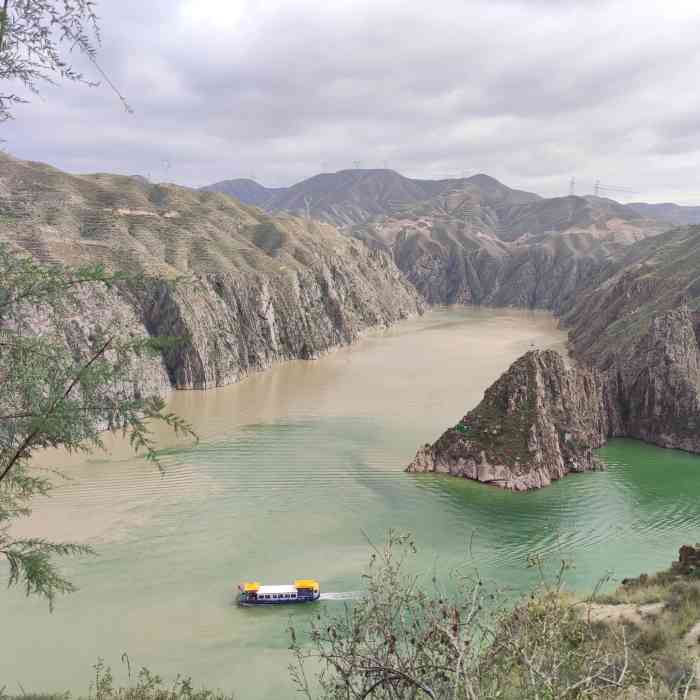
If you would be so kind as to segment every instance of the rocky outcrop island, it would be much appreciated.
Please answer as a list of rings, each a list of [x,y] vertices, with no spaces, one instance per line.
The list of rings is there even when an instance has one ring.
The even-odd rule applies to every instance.
[[[602,446],[608,428],[606,417],[600,409],[603,401],[603,386],[597,373],[567,366],[563,357],[554,350],[533,350],[521,357],[487,390],[481,403],[441,436],[433,445],[425,445],[419,451],[407,471],[445,473],[520,491],[543,487],[570,472],[588,471],[598,468],[598,462],[593,453],[593,448]]]

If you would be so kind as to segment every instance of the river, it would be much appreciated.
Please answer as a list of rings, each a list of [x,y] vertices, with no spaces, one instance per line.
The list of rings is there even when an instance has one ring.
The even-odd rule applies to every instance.
[[[3,631],[0,682],[10,693],[66,690],[87,694],[95,660],[102,656],[122,681],[127,669],[119,660],[126,651],[133,667],[145,665],[168,678],[182,672],[199,683],[232,691],[245,700],[292,698],[286,630],[290,614],[302,627],[314,606],[285,609],[241,609],[232,604],[235,584],[245,578],[280,584],[298,577],[317,577],[328,599],[318,605],[341,612],[344,598],[362,587],[361,573],[369,552],[366,536],[379,542],[389,527],[413,531],[420,549],[416,566],[444,572],[468,559],[469,549],[483,576],[522,591],[533,584],[535,574],[525,566],[528,553],[541,553],[554,564],[563,557],[576,561],[568,585],[587,591],[606,571],[618,578],[667,566],[681,543],[695,542],[700,521],[700,458],[619,439],[600,451],[610,468],[606,472],[575,475],[535,493],[515,494],[471,482],[402,472],[420,444],[432,440],[479,401],[484,389],[517,357],[531,347],[563,347],[564,337],[549,314],[510,310],[455,308],[433,311],[312,362],[288,362],[233,386],[211,391],[174,393],[169,405],[193,423],[202,438],[197,446],[180,442],[160,431],[164,475],[130,453],[123,439],[109,438],[107,452],[79,458],[45,455],[46,466],[61,466],[69,477],[23,526],[23,533],[89,543],[97,549],[98,557],[66,562],[65,569],[81,590],[58,600],[52,615],[44,602],[15,588],[0,594],[0,616]]]

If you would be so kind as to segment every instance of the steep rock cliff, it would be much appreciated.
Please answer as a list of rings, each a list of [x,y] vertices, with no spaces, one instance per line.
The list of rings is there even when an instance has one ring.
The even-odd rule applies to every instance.
[[[683,304],[679,309],[671,310],[652,318],[646,333],[636,344],[630,356],[616,356],[614,365],[605,372],[609,403],[614,409],[610,435],[633,437],[665,447],[677,448],[692,452],[700,452],[700,352],[692,319],[687,306]]]
[[[180,338],[179,342],[165,352],[163,358],[173,385],[179,388],[204,388],[232,383],[252,372],[268,368],[275,362],[290,359],[313,359],[335,347],[350,344],[368,329],[388,326],[401,319],[422,311],[422,304],[387,256],[355,246],[356,257],[336,257],[308,270],[291,270],[284,274],[270,276],[259,274],[238,275],[227,273],[194,276],[186,283],[174,284],[165,280],[147,280],[138,290],[130,289],[133,305],[139,308],[145,326],[152,335]]]
[[[611,424],[611,435],[626,435],[664,446],[700,452],[700,352],[698,348],[700,323],[700,226],[680,228],[629,247],[623,258],[613,264],[584,290],[561,320],[570,328],[570,349],[579,362],[598,369],[605,373],[611,404],[617,408]]]
[[[70,301],[64,299],[60,306],[55,309],[48,304],[37,305],[25,303],[21,304],[11,328],[27,336],[35,335],[51,339],[52,343],[63,343],[77,362],[85,362],[95,350],[100,338],[114,338],[112,346],[104,355],[113,362],[119,360],[113,346],[147,339],[149,335],[135,310],[114,287],[110,288],[96,284],[89,287],[77,287],[73,289]],[[119,379],[106,388],[107,393],[128,398],[167,394],[172,388],[163,359],[153,352],[130,353],[128,366],[120,362],[122,371]]]

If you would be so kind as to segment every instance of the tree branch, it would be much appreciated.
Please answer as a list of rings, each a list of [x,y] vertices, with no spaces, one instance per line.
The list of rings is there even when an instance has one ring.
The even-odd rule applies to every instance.
[[[9,0],[4,0],[3,4],[2,13],[0,16],[0,53],[3,49],[3,44],[6,28],[8,16],[8,12]]]
[[[65,400],[80,381],[85,372],[106,352],[113,340],[111,336],[101,347],[79,371],[69,385],[65,392],[52,403],[48,410],[44,415],[43,418],[25,438],[17,449],[0,475],[0,483],[4,480],[12,468],[41,431],[47,419],[51,417],[61,402]]]

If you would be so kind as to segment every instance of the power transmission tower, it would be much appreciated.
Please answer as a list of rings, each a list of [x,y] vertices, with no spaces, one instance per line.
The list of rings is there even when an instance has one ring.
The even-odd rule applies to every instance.
[[[594,190],[594,196],[598,197],[600,194],[600,181],[599,179],[595,181]]]
[[[572,176],[569,185],[569,196],[574,196],[575,194],[575,186],[576,184],[575,177]]]
[[[312,198],[310,196],[306,195],[304,196],[305,212],[305,217],[307,221],[310,219],[310,211],[312,202]]]

